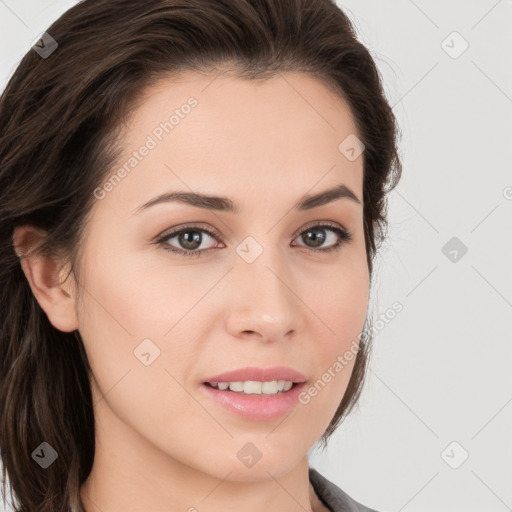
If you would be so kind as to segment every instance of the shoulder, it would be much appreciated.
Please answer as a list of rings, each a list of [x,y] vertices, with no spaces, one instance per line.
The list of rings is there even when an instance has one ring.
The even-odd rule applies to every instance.
[[[318,497],[334,512],[377,512],[376,510],[368,508],[353,499],[341,489],[322,475],[316,470],[313,468],[309,467],[309,479]]]

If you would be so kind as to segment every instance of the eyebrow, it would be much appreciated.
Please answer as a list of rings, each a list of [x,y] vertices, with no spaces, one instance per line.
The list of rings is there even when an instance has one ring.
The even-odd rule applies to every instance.
[[[190,192],[167,192],[152,199],[136,208],[133,215],[139,214],[140,212],[160,203],[177,202],[205,209],[237,214],[241,211],[239,205],[228,198],[223,197],[213,196]],[[315,194],[306,194],[294,205],[293,210],[298,211],[306,211],[342,199],[347,199],[360,205],[361,202],[354,192],[344,184],[340,184],[334,188]]]

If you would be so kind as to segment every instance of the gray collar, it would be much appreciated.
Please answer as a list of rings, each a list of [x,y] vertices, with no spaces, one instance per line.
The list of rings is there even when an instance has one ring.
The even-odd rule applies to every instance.
[[[357,502],[353,499],[341,489],[318,472],[315,468],[309,467],[309,479],[319,499],[333,512],[378,512],[373,509],[368,508]]]

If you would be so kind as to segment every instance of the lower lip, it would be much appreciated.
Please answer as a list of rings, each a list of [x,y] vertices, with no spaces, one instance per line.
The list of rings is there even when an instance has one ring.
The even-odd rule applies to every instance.
[[[271,420],[279,417],[287,413],[297,404],[299,395],[307,384],[304,382],[295,384],[290,390],[273,395],[245,394],[237,392],[219,390],[206,384],[202,384],[202,387],[211,398],[222,405],[227,409],[245,418],[253,420]]]

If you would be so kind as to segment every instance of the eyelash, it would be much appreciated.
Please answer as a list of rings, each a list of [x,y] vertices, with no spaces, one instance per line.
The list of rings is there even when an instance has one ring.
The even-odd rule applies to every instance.
[[[197,226],[189,226],[171,232],[158,239],[156,242],[158,245],[162,245],[164,250],[183,256],[191,256],[200,257],[205,252],[215,249],[213,248],[193,251],[182,249],[175,249],[166,244],[167,241],[182,233],[190,231],[197,231],[204,232],[213,238],[220,238],[220,234],[214,230],[211,230]],[[313,253],[327,253],[340,250],[345,243],[352,241],[352,233],[340,227],[339,225],[327,222],[313,225],[300,232],[298,237],[309,230],[320,228],[325,228],[337,234],[339,239],[335,244],[327,248],[312,249],[305,246],[301,246],[306,252]]]

